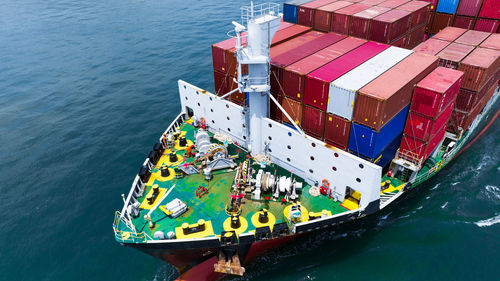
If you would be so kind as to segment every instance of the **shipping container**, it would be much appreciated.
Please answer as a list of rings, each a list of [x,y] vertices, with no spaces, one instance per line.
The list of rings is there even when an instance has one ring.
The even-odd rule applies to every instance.
[[[379,4],[378,5],[378,6],[385,7],[393,9],[402,5],[409,2],[411,0],[388,0],[383,2]]]
[[[324,6],[333,2],[338,1],[336,0],[317,0],[304,4],[299,5],[298,8],[297,23],[301,25],[312,27],[314,18],[314,15],[315,9]]]
[[[475,24],[475,18],[466,16],[456,16],[453,25],[455,27],[465,29],[473,29],[473,28]]]
[[[457,10],[457,14],[459,15],[463,15],[472,17],[476,17],[477,16],[482,3],[483,3],[483,0],[460,0]]]
[[[481,43],[480,47],[488,48],[491,49],[500,50],[500,34],[496,33],[497,34],[491,34],[486,40]]]
[[[412,29],[422,24],[426,24],[429,16],[430,10],[430,3],[422,1],[411,1],[400,6],[396,9],[407,11],[412,13],[410,21],[410,29]]]
[[[303,114],[303,104],[300,102],[282,96],[281,99],[282,100],[281,105],[283,108],[296,124],[301,125]],[[282,122],[287,123],[291,123],[289,119],[283,114],[281,114]]]
[[[280,89],[280,83],[281,70],[295,62],[316,52],[345,38],[345,36],[343,35],[332,33],[322,34],[320,32],[316,38],[279,55],[275,56],[271,58],[271,74],[270,81],[271,87],[274,92],[278,91],[273,89]]]
[[[434,118],[440,115],[448,106],[451,103],[455,100],[463,78],[463,73],[459,71],[443,67],[438,67],[423,79],[417,83],[412,99],[410,110],[427,117]]]
[[[369,37],[370,39],[378,42],[387,43],[393,42],[396,39],[407,33],[409,29],[411,13],[406,11],[398,10],[395,9],[387,12],[374,18],[371,24],[371,32]]]
[[[464,34],[467,30],[465,29],[454,27],[448,26],[432,37],[432,39],[437,39],[445,41],[452,42]]]
[[[356,98],[354,114],[353,115],[353,121],[357,122],[378,131],[401,110],[409,104],[412,96],[414,85],[421,80],[437,67],[438,58],[419,53],[413,53],[396,65],[358,91]]]
[[[485,96],[489,89],[497,83],[499,77],[492,77],[489,81],[485,83],[479,91],[473,91],[465,89],[466,88],[461,88],[457,96],[455,105],[455,109],[465,112],[470,112],[481,99]]]
[[[291,0],[293,1],[288,1],[283,4],[283,19],[285,22],[296,23],[297,23],[298,6],[304,4],[311,2],[313,1],[311,0]]]
[[[343,149],[347,149],[348,145],[351,126],[351,122],[348,120],[332,114],[327,113],[326,116],[325,126],[324,133],[324,138],[327,143],[334,144]]]
[[[464,72],[464,78],[462,83],[462,87],[471,90],[476,91],[480,89],[489,79],[495,75],[497,71],[500,66],[500,51],[486,48],[478,47],[474,50],[463,60],[458,69],[459,70]]]
[[[454,69],[458,69],[459,63],[475,48],[474,46],[466,45],[458,43],[452,43],[436,55],[439,57],[439,65],[445,67]]]
[[[450,42],[436,39],[435,38],[431,38],[423,42],[413,49],[413,51],[433,56],[435,55],[445,48],[450,44]]]
[[[333,14],[331,29],[331,31],[336,32],[342,34],[349,34],[350,18],[355,14],[369,8],[370,6],[358,3],[343,8],[335,11]]]
[[[425,142],[408,135],[404,135],[399,149],[399,156],[406,159],[411,160],[415,159],[422,160],[422,164],[426,160],[439,145],[443,139],[446,132],[446,126],[444,126],[438,130],[437,134],[433,136],[430,140]]]
[[[285,44],[279,44],[270,48],[270,58],[272,59],[283,54],[292,50],[300,46],[319,38],[325,34],[317,31],[311,31],[290,40]],[[271,64],[270,82],[271,86],[271,92],[278,93],[280,88],[279,85],[279,68],[274,66]]]
[[[353,110],[357,91],[411,54],[412,51],[392,46],[378,54],[347,73],[339,78],[330,83],[329,90],[329,99],[327,109],[328,112],[342,117],[348,120],[352,120]]]
[[[303,107],[302,128],[306,133],[320,139],[324,138],[323,137],[324,128],[325,122],[325,112],[319,109],[310,106],[304,105]]]
[[[458,4],[459,0],[439,0],[438,3],[436,10],[437,12],[442,13],[451,14],[455,14]]]
[[[390,10],[390,8],[380,7],[374,6],[352,15],[349,30],[349,34],[359,38],[363,38],[367,39],[371,31],[371,25],[372,19]]]
[[[214,69],[214,85],[215,93],[217,96],[221,96],[230,91],[227,90],[228,81],[227,83],[228,78],[229,79],[227,74]]]
[[[270,118],[278,122],[281,122],[282,117],[282,113],[274,101],[270,100]],[[271,94],[281,106],[282,103],[282,99],[281,95],[271,93]]]
[[[479,13],[479,17],[485,18],[500,19],[500,1],[496,0],[484,0],[483,4]]]
[[[423,42],[425,33],[425,28],[426,28],[425,24],[424,24],[419,27],[415,28],[414,30],[409,32],[407,36],[407,41],[405,47],[405,48],[412,49],[418,45],[422,42]]]
[[[400,136],[404,129],[409,107],[407,106],[399,112],[384,126],[378,131],[376,131],[366,126],[352,122],[349,140],[349,150],[369,158],[372,159],[379,155],[383,150],[388,145],[396,138]]]
[[[409,38],[408,35],[403,35],[399,38],[398,38],[388,44],[390,44],[392,46],[403,48],[405,48],[408,43],[407,42]]]
[[[373,159],[367,159],[367,160],[372,162],[381,167],[384,167],[388,165],[394,158],[396,153],[399,148],[402,139],[402,135],[401,135],[397,137],[391,142],[391,143],[384,148],[380,154]]]
[[[374,6],[386,1],[388,0],[364,0],[360,2],[359,3],[371,6]]]
[[[430,10],[435,12],[436,7],[437,7],[438,0],[424,0],[422,1],[429,2],[431,4],[430,9]]]
[[[352,37],[348,37],[330,46],[295,63],[281,70],[281,84],[284,90],[284,94],[289,97],[298,100],[302,100],[304,91],[305,79],[308,74],[350,51],[366,43],[366,40],[356,38]]]
[[[430,35],[434,17],[435,17],[435,12],[431,10],[428,20],[428,22],[426,26],[426,34]]]
[[[456,43],[459,43],[473,46],[477,46],[481,44],[490,34],[490,33],[480,31],[470,30],[469,30],[465,32],[465,33],[455,40]]]
[[[314,17],[314,21],[313,25],[314,29],[326,32],[330,31],[331,27],[333,12],[353,4],[352,2],[344,1],[338,1],[321,7],[316,9]]]
[[[388,45],[373,42],[369,42],[342,56],[314,71],[308,74],[305,81],[304,102],[309,105],[325,110],[327,109],[329,86],[330,82],[338,78],[356,67],[389,47]]]
[[[440,115],[434,118],[429,117],[421,115],[412,111],[409,112],[407,120],[405,125],[404,134],[420,140],[426,142],[440,130],[444,126],[446,126],[451,115],[453,108],[453,102],[448,104],[448,105]]]
[[[479,20],[478,18],[474,27],[474,30],[487,32],[494,33],[498,30],[500,22],[500,20],[496,19],[487,19],[479,18]]]
[[[445,28],[451,26],[453,21],[454,15],[450,14],[439,13],[435,13],[431,29],[431,34],[434,34],[439,32]]]

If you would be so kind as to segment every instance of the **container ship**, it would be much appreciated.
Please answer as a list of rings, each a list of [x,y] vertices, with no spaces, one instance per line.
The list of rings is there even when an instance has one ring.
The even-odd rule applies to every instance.
[[[455,158],[486,130],[499,114],[500,34],[448,26],[426,41],[425,31],[431,12],[431,3],[421,1],[375,0],[355,0],[287,1],[283,6],[271,3],[241,7],[241,22],[232,22],[234,28],[229,39],[212,45],[214,94],[179,79],[180,113],[159,137],[141,166],[128,193],[123,193],[124,208],[116,212],[113,227],[116,241],[144,252],[175,266],[181,274],[181,279],[213,279],[229,275],[244,275],[246,266],[263,253],[302,236],[337,229],[341,226],[375,213],[404,199],[403,195],[416,190]]]

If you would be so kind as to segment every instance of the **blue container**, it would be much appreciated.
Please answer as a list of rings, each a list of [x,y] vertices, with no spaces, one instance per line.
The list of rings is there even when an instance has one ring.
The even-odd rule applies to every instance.
[[[384,167],[391,162],[400,146],[401,140],[403,135],[401,134],[400,134],[385,148],[382,151],[376,158],[372,159],[366,159],[371,162],[372,162],[381,167]]]
[[[439,0],[436,10],[437,12],[451,14],[455,14],[457,7],[459,3],[459,0]]]
[[[402,110],[382,128],[377,132],[370,128],[353,122],[351,128],[348,149],[354,152],[354,154],[359,154],[370,159],[376,159],[382,152],[394,139],[402,134],[409,109],[409,105]]]
[[[293,1],[288,1],[283,4],[283,21],[288,22],[296,24],[297,22],[298,9],[297,6],[313,1],[311,0],[291,0]]]

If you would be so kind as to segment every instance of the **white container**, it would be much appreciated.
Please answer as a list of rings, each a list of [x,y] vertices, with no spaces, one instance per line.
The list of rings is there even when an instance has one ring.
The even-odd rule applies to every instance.
[[[382,52],[330,83],[329,90],[329,99],[327,107],[328,112],[345,118],[351,121],[352,119],[355,99],[357,91],[388,70],[408,56],[414,51],[392,46]]]

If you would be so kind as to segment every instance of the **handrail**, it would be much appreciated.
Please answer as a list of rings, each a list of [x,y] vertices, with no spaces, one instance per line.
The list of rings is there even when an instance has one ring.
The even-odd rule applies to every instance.
[[[115,239],[121,242],[146,242],[150,240],[154,240],[149,235],[144,232],[137,233],[131,222],[127,222],[126,218],[124,218],[118,210],[115,214],[115,218],[113,224],[113,228],[115,235]],[[122,222],[129,231],[120,230],[120,222]]]

